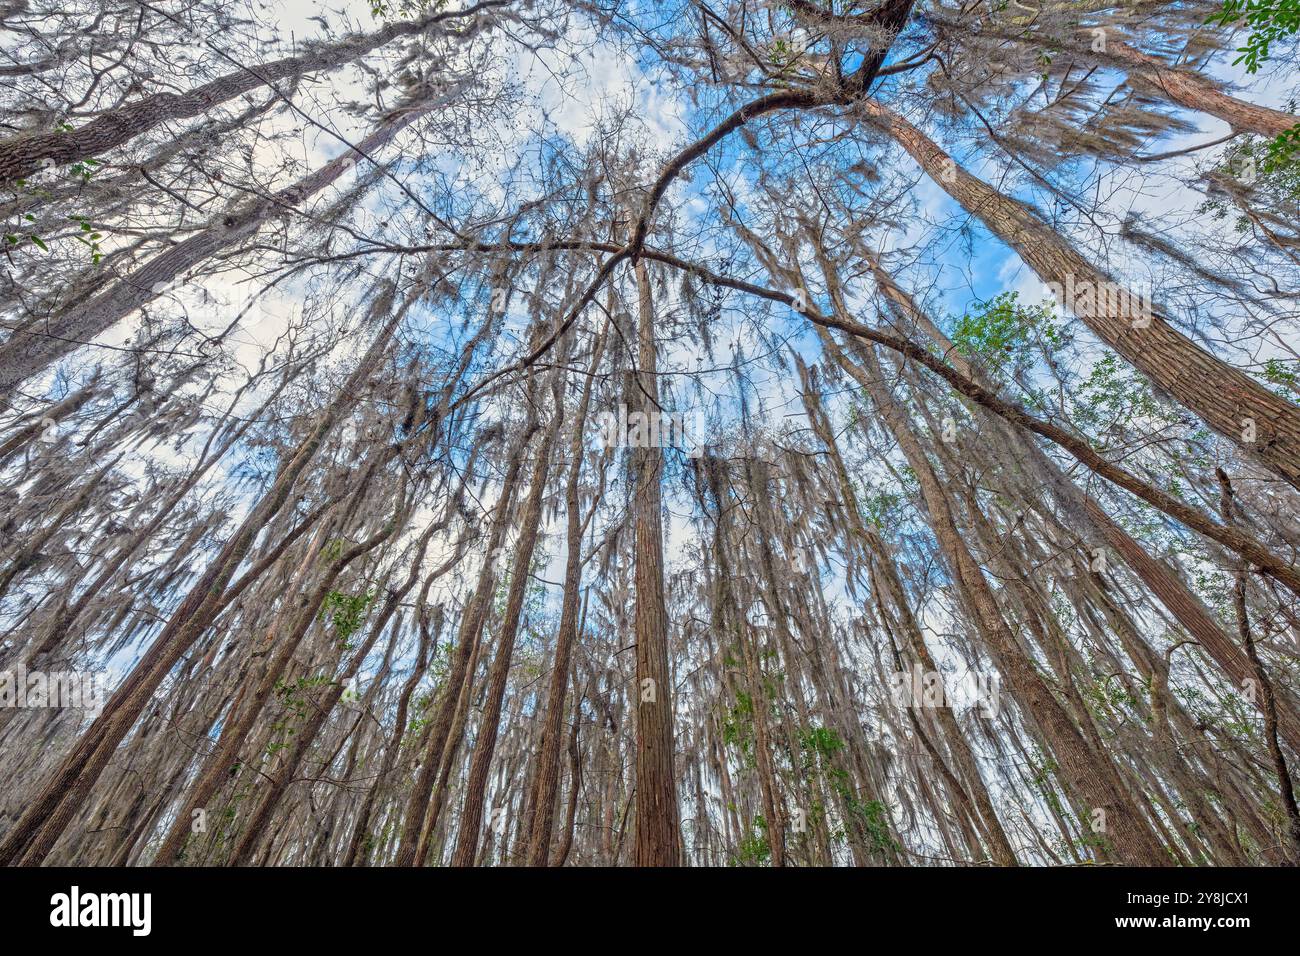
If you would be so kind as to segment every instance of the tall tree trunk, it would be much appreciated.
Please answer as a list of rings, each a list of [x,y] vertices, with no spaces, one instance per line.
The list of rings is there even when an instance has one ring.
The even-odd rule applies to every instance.
[[[275,653],[266,664],[242,709],[232,705],[214,751],[205,763],[156,855],[155,865],[170,865],[177,863],[190,834],[193,815],[206,805],[230,774],[230,768],[306,634],[316,620],[328,593],[347,566],[392,536],[404,522],[406,506],[399,506],[399,513],[376,534],[360,543],[350,547],[328,565],[314,585],[302,594],[292,607],[285,607],[263,641],[264,650]],[[329,524],[324,524],[304,556],[295,580],[295,589],[318,576],[311,573],[318,559]],[[352,497],[355,504],[361,500],[381,461],[378,454],[362,475]],[[340,523],[337,530],[341,533],[347,529]]]
[[[858,108],[895,139],[938,185],[1010,247],[1045,281],[1060,289],[1066,305],[1106,343],[1154,383],[1201,417],[1209,426],[1300,490],[1300,408],[1235,368],[1202,349],[1167,322],[1151,303],[1144,302],[1082,256],[1066,239],[1040,219],[1026,204],[1000,193],[956,164],[952,158],[915,126],[877,100],[866,99]]]
[[[660,447],[632,448],[634,494],[636,683],[635,687],[637,744],[636,753],[636,862],[638,866],[680,866],[682,861],[674,759],[673,704],[675,695],[670,680],[668,653],[668,622],[664,589],[663,547],[661,526],[663,451]],[[654,312],[648,271],[643,260],[637,260],[634,268],[638,295],[637,336],[640,368],[635,380],[646,422],[660,421]]]
[[[0,844],[0,865],[41,862],[70,822],[115,751],[174,665],[204,632],[220,608],[224,591],[263,528],[279,512],[297,481],[336,424],[364,391],[364,386],[382,358],[405,312],[400,307],[381,331],[318,422],[277,475],[273,485],[257,503],[168,620],[165,627],[67,757]],[[378,314],[391,307],[391,290],[381,296],[375,310]]]
[[[543,500],[550,473],[551,454],[563,422],[566,357],[562,357],[555,373],[552,391],[553,417],[538,449],[528,497],[520,518],[521,534],[516,546],[511,580],[496,653],[488,678],[487,692],[466,784],[457,842],[451,860],[451,866],[465,867],[474,865],[479,843],[487,778],[496,746],[503,700],[524,604],[530,582],[531,565],[540,529]]]
[[[0,348],[0,399],[6,399],[25,379],[39,374],[161,294],[185,272],[254,234],[267,222],[287,209],[294,209],[340,178],[355,161],[351,153],[337,157],[293,185],[266,197],[257,198],[212,221],[206,228],[153,258],[91,300],[78,305],[27,331],[16,331]],[[372,155],[412,122],[434,109],[441,99],[430,94],[424,101],[390,111],[356,148],[357,155]]]
[[[1082,512],[1167,610],[1193,636],[1238,687],[1254,673],[1250,663],[1178,574],[1153,556],[1104,511],[1097,501],[1080,490],[1030,438],[1004,420],[996,419],[1011,445],[1020,451],[1028,467],[1043,474],[1052,493],[1073,511]],[[904,318],[916,326],[941,349],[946,360],[962,374],[993,393],[1000,391],[996,384],[962,356],[953,343],[869,252],[864,254],[879,288]],[[1279,700],[1279,720],[1290,744],[1300,752],[1300,714],[1289,700]],[[1262,708],[1262,699],[1255,702]]]
[[[1170,861],[1140,810],[1133,804],[1108,757],[1092,749],[1017,643],[977,562],[968,550],[955,523],[941,485],[901,409],[888,392],[870,344],[858,349],[859,364],[844,354],[825,331],[821,339],[837,362],[869,393],[919,481],[930,522],[954,576],[969,603],[985,640],[1015,699],[1025,707],[1047,740],[1071,788],[1084,797],[1089,812],[1103,811],[1106,839],[1114,851],[1101,851],[1132,865],[1168,865]]]
[[[104,113],[77,130],[31,133],[0,141],[0,183],[28,177],[46,164],[63,165],[103,154],[165,123],[188,119],[205,114],[217,105],[283,80],[337,68],[361,58],[397,38],[425,34],[447,19],[465,17],[508,5],[509,0],[483,0],[470,8],[426,15],[416,20],[390,24],[375,32],[350,36],[334,43],[317,45],[305,54],[242,68],[182,94],[160,91]],[[473,23],[462,35],[479,32]]]
[[[517,443],[508,463],[485,549],[485,555],[473,595],[462,613],[450,670],[441,692],[436,714],[421,759],[421,764],[406,807],[399,846],[394,862],[395,866],[423,866],[434,821],[429,818],[435,783],[452,730],[465,682],[471,680],[470,663],[489,610],[495,579],[493,555],[502,547],[522,463],[522,457],[536,424],[530,421],[524,434]]]
[[[581,725],[581,695],[575,692],[574,708],[568,746],[570,761],[570,773],[569,794],[565,820],[552,865],[559,867],[565,866],[573,844],[575,822],[578,802],[582,788],[582,768],[579,736]],[[577,683],[575,673],[573,683],[576,689]]]
[[[1105,65],[1120,65],[1128,71],[1131,80],[1138,79],[1147,87],[1159,90],[1171,101],[1190,110],[1199,111],[1223,120],[1235,130],[1255,133],[1271,139],[1300,123],[1300,117],[1287,112],[1250,103],[1227,94],[1209,76],[1188,70],[1171,68],[1162,61],[1113,37],[1107,37],[1104,52],[1096,53],[1097,61]]]
[[[878,570],[878,585],[882,584],[896,610],[907,645],[926,672],[939,672],[916,621],[888,545],[876,532],[865,525],[854,488],[828,420],[817,396],[810,389],[805,375],[804,401],[814,431],[827,449],[852,530],[856,533]],[[977,814],[976,819],[985,835],[994,861],[1003,866],[1018,866],[1016,855],[997,815],[981,776],[973,753],[950,708],[937,708],[937,716],[961,771],[967,779]]]
[[[548,862],[559,776],[564,708],[572,665],[572,653],[577,634],[579,603],[582,574],[582,551],[583,523],[580,512],[579,485],[584,457],[585,429],[592,393],[602,357],[609,326],[607,322],[593,344],[591,363],[573,423],[569,447],[570,466],[565,485],[566,529],[567,550],[560,619],[543,721],[542,746],[536,777],[536,791],[533,801],[533,821],[529,838],[527,861],[529,866],[546,866]]]
[[[1264,741],[1274,767],[1284,820],[1283,827],[1288,848],[1286,852],[1293,865],[1300,865],[1300,815],[1286,758],[1278,740],[1278,721],[1273,684],[1259,656],[1250,623],[1246,599],[1247,569],[1241,562],[1234,569],[1233,604],[1240,638],[1253,667],[1256,693],[1261,699],[1261,705],[1264,715]],[[1232,522],[1234,513],[1233,492],[1229,477],[1219,468],[1217,475],[1221,485],[1221,505],[1225,522]]]

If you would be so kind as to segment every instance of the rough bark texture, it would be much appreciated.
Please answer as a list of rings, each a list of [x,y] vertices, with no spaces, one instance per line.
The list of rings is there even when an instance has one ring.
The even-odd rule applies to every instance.
[[[636,767],[636,863],[640,866],[677,866],[681,864],[681,840],[674,768],[673,704],[675,689],[671,683],[667,643],[668,620],[664,594],[662,525],[661,521],[663,453],[662,448],[633,448],[636,606],[635,611],[636,662],[635,693],[637,738]],[[654,313],[648,271],[642,260],[635,265],[639,304],[637,331],[640,370],[635,380],[642,412],[657,419],[659,412]]]
[[[1294,486],[1300,489],[1300,408],[1204,350],[1174,328],[1154,308],[1148,316],[1140,299],[1091,263],[1020,201],[1001,194],[957,165],[946,152],[908,121],[876,100],[862,100],[861,110],[890,134],[949,195],[1011,247],[1047,283],[1056,285],[1070,301],[1064,303],[1102,340],[1157,385],[1200,416],[1210,426]],[[1255,441],[1243,440],[1253,430]]]
[[[138,99],[99,116],[78,130],[32,133],[0,141],[0,183],[29,177],[46,165],[64,165],[104,154],[165,123],[202,116],[219,104],[286,79],[331,70],[362,57],[397,38],[424,34],[450,18],[462,18],[507,5],[508,0],[485,0],[464,10],[430,14],[414,21],[392,23],[372,33],[348,37],[333,44],[323,44],[305,54],[239,69],[184,93],[160,92]]]

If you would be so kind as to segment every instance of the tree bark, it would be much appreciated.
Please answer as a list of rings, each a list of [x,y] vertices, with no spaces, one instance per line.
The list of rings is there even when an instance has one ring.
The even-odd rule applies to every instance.
[[[295,483],[344,413],[364,390],[363,386],[376,368],[405,312],[399,308],[376,338],[335,399],[278,474],[272,486],[251,511],[174,612],[165,627],[55,773],[0,844],[0,865],[40,862],[70,822],[117,748],[173,666],[204,632],[220,608],[224,591],[261,531],[285,503]],[[391,306],[390,294],[382,297]]]
[[[664,590],[663,546],[661,525],[663,448],[632,448],[634,491],[636,685],[633,690],[636,707],[637,748],[636,753],[636,862],[638,866],[681,866],[682,858],[674,760],[673,712],[674,689],[671,685],[667,643],[668,622]],[[649,276],[644,261],[638,260],[634,266],[639,304],[637,330],[640,370],[635,379],[646,421],[659,421],[655,325]]]
[[[6,399],[25,379],[39,374],[161,294],[186,271],[256,233],[260,227],[281,212],[295,208],[341,177],[355,158],[345,154],[330,161],[310,175],[268,197],[257,198],[209,224],[202,231],[149,260],[96,297],[30,329],[16,331],[0,348],[0,400]],[[436,98],[390,112],[357,147],[357,154],[369,155],[386,145],[398,132],[437,106]]]
[[[580,515],[579,484],[583,464],[585,431],[592,393],[602,357],[609,326],[608,322],[595,340],[590,367],[574,420],[569,447],[570,466],[565,488],[567,551],[561,610],[541,738],[542,748],[537,768],[536,791],[533,801],[534,816],[529,839],[527,862],[529,866],[547,866],[559,780],[562,724],[572,662],[572,653],[577,634],[579,602],[581,583],[583,522]]]
[[[1080,490],[1034,442],[1005,420],[1002,425],[1009,440],[1028,458],[1030,466],[1044,474],[1053,493],[1071,508],[1082,511],[1109,545],[1120,555],[1142,582],[1215,661],[1234,684],[1241,686],[1252,674],[1251,662],[1232,641],[1178,574],[1153,556],[1106,513],[1097,501]],[[865,256],[879,288],[896,309],[934,342],[956,370],[992,393],[998,391],[995,384],[977,368],[961,356],[952,343],[906,291],[901,288],[872,255]],[[1286,700],[1279,700],[1279,717],[1284,733],[1292,747],[1300,751],[1300,713]]]
[[[421,764],[406,807],[398,851],[393,862],[395,866],[423,866],[434,821],[430,812],[434,786],[453,727],[464,683],[473,676],[469,672],[470,662],[488,613],[495,577],[492,555],[502,546],[525,450],[536,424],[530,421],[525,433],[516,445],[508,463],[485,551],[485,558],[472,597],[462,613],[450,670],[441,692],[434,722],[421,758]]]
[[[446,19],[473,16],[488,9],[505,7],[510,0],[484,0],[467,9],[426,15],[418,20],[394,23],[372,33],[351,36],[331,44],[322,44],[301,56],[284,58],[252,67],[245,67],[181,94],[160,91],[102,114],[79,129],[52,133],[31,133],[0,141],[0,183],[28,177],[47,164],[62,165],[101,155],[164,123],[203,115],[215,106],[281,80],[340,67],[362,57],[397,38],[424,34]]]
[[[1090,811],[1104,810],[1106,840],[1114,847],[1099,850],[1103,856],[1114,856],[1130,865],[1167,866],[1171,861],[1137,807],[1133,805],[1107,755],[1096,753],[1048,688],[1032,663],[1024,656],[1002,616],[993,593],[955,523],[941,485],[904,415],[887,391],[870,345],[857,350],[861,365],[848,359],[825,331],[821,339],[836,360],[870,395],[920,483],[931,525],[956,580],[969,601],[982,634],[1016,700],[1024,706],[1047,740],[1071,788],[1083,796]]]
[[[1170,325],[1151,303],[1144,303],[1092,263],[1020,201],[1002,194],[958,166],[947,153],[903,117],[876,100],[863,99],[859,108],[899,143],[950,196],[1016,252],[1044,281],[1061,289],[1067,305],[1103,341],[1159,387],[1202,418],[1210,427],[1300,490],[1300,407],[1277,395],[1247,375],[1204,350]]]
[[[525,599],[530,581],[531,564],[539,533],[543,500],[550,473],[551,454],[564,418],[564,373],[566,361],[562,357],[552,389],[553,417],[537,451],[529,492],[520,520],[522,531],[516,546],[511,580],[496,653],[488,678],[487,693],[467,779],[457,841],[451,860],[451,866],[465,867],[474,865],[479,843],[487,778],[496,746],[503,700]]]

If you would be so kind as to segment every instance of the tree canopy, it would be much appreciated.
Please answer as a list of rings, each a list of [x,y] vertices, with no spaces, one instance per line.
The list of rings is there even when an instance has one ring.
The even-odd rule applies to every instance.
[[[1300,863],[1294,772],[1300,756],[1300,146],[1293,2],[1067,0],[347,0],[0,0],[0,747],[9,783],[0,798],[2,865],[647,866],[1286,865]]]

